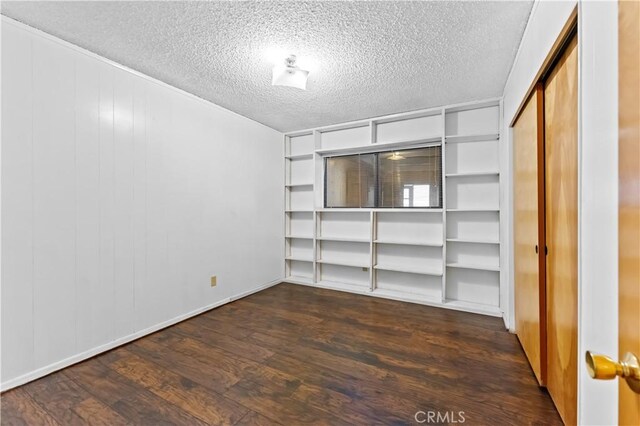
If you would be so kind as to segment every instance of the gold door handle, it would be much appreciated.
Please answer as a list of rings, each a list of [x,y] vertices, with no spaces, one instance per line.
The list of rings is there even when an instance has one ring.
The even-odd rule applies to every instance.
[[[640,364],[638,359],[634,354],[627,352],[622,361],[617,362],[605,355],[594,354],[587,350],[586,355],[586,363],[589,374],[593,379],[610,380],[619,377],[624,378],[631,389],[636,393],[640,393]]]

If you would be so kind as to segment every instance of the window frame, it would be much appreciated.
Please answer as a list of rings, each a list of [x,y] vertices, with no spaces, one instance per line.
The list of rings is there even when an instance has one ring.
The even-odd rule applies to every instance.
[[[417,209],[438,210],[444,208],[444,200],[445,196],[444,191],[444,145],[441,143],[437,143],[420,146],[400,147],[395,149],[373,150],[354,151],[347,153],[326,154],[322,156],[323,164],[323,209],[355,209],[362,210],[383,209],[398,210]],[[384,154],[398,152],[429,148],[435,148],[440,147],[440,175],[439,179],[441,194],[440,200],[442,205],[433,207],[417,206],[410,206],[380,207],[379,193],[380,185],[380,176],[379,157]],[[333,158],[364,155],[371,155],[372,153],[375,157],[375,173],[376,189],[374,195],[374,207],[335,207],[327,205],[327,195],[328,191],[327,180],[327,160]]]

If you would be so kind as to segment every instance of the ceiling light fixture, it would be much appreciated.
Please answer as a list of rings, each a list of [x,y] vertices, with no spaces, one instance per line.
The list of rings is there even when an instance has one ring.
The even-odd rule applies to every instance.
[[[296,64],[296,55],[291,55],[284,60],[284,64],[274,66],[273,70],[272,83],[273,86],[285,86],[297,88],[304,90],[306,90],[306,85],[309,71],[299,68]]]
[[[405,157],[401,155],[397,152],[395,152],[386,159],[391,160],[400,160],[405,159]]]

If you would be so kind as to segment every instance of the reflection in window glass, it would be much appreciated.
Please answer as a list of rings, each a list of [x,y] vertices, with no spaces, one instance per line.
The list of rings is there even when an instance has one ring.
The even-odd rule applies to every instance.
[[[441,208],[442,202],[441,145],[431,147],[385,152],[329,157],[325,159],[325,208],[361,208],[368,207],[397,208]]]
[[[378,168],[379,178],[378,207],[442,207],[441,174],[441,146],[382,153],[378,153]]]
[[[375,207],[376,177],[376,154],[358,154],[345,156],[326,158],[326,182],[325,207],[331,207],[355,208],[366,207]]]
[[[403,206],[406,207],[410,207],[410,201],[412,196],[411,192],[413,188],[409,185],[405,185],[403,193]]]

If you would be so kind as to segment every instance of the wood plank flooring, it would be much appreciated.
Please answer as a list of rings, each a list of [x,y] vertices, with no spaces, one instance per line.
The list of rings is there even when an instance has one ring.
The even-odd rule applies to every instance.
[[[432,415],[430,424],[459,422],[464,418],[466,424],[562,424],[547,393],[539,388],[515,336],[505,331],[501,319],[284,283],[203,314],[1,395],[1,423],[11,425],[229,424],[241,425],[358,424],[416,424],[415,414],[421,421]]]

